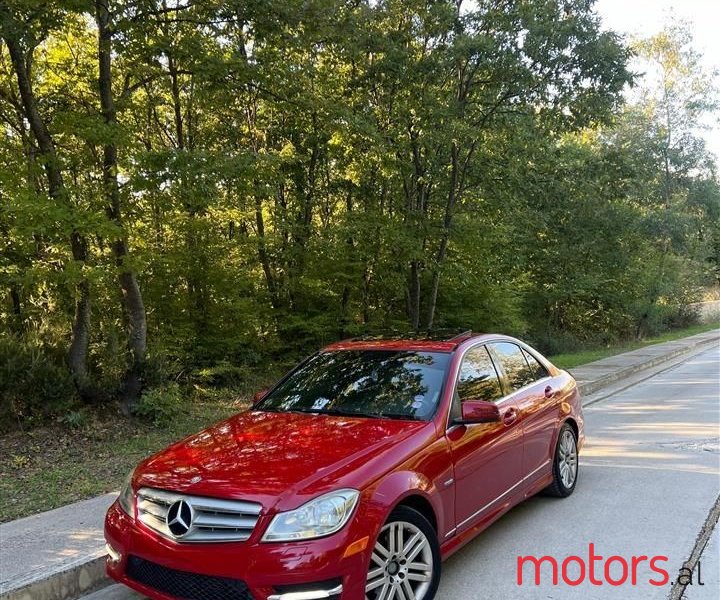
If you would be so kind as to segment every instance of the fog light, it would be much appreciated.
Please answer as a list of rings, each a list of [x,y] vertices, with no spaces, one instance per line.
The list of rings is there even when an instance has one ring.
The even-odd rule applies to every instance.
[[[114,563],[118,563],[122,558],[122,554],[114,548],[108,543],[106,543],[105,548],[110,561]]]

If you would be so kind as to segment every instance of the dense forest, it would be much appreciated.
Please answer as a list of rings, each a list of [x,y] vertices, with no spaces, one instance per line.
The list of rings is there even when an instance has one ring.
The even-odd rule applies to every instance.
[[[0,430],[17,421],[38,421],[79,405],[118,404],[129,413],[146,390],[201,377],[221,385],[237,383],[249,372],[303,354],[332,339],[369,333],[451,327],[518,334],[549,352],[644,336],[693,321],[686,305],[720,277],[720,189],[716,163],[705,147],[697,125],[718,108],[712,73],[704,72],[686,28],[676,24],[651,39],[630,41],[604,29],[589,0],[161,0],[1,0],[0,17]]]

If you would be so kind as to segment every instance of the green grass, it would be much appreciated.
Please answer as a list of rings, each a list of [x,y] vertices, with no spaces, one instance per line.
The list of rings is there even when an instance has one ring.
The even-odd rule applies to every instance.
[[[558,354],[548,358],[557,366],[564,369],[569,369],[614,355],[652,345],[670,341],[720,328],[720,322],[707,324],[697,325],[681,329],[673,330],[657,336],[640,341],[621,343],[621,344],[583,350],[575,352]]]
[[[0,436],[0,485],[0,522],[16,519],[104,493],[118,490],[127,473],[141,460],[171,443],[240,411],[248,405],[253,391],[263,388],[280,374],[280,369],[271,369],[254,380],[248,381],[245,389],[237,390],[194,387],[187,391],[178,414],[166,425],[157,425],[137,419],[126,419],[111,411],[103,413],[85,412],[70,428],[67,423],[14,432]],[[718,328],[720,322],[670,332],[644,341],[557,355],[551,358],[561,368],[570,368],[609,356],[648,345],[672,340]]]
[[[191,398],[183,407],[183,412],[167,426],[157,426],[135,419],[129,420],[114,414],[94,415],[80,427],[72,428],[59,425],[38,428],[25,432],[14,432],[0,437],[0,497],[4,500],[0,505],[0,522],[16,519],[104,493],[118,490],[128,472],[141,460],[173,442],[242,410],[248,404],[248,397],[226,393],[216,394],[211,398]]]

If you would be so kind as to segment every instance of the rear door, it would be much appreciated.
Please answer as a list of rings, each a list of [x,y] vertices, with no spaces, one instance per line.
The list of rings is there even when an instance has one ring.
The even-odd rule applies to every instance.
[[[468,350],[463,358],[455,386],[455,405],[453,409],[454,416],[461,414],[461,402],[471,399],[497,403],[501,417],[500,423],[449,424],[447,438],[453,455],[456,492],[456,525],[458,532],[468,528],[506,507],[511,497],[509,493],[521,481],[522,457],[522,433],[516,401],[505,397],[498,373],[485,345],[478,345]]]
[[[509,342],[496,342],[489,345],[492,355],[499,365],[505,390],[517,404],[523,428],[523,439],[524,447],[522,463],[522,475],[530,481],[545,474],[550,469],[554,433],[560,416],[560,406],[552,385],[552,379],[544,366],[527,351],[516,344]]]

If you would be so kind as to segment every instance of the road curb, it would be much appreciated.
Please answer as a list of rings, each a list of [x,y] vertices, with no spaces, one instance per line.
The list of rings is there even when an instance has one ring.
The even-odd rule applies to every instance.
[[[105,572],[105,554],[95,554],[81,558],[75,563],[54,571],[39,579],[33,580],[30,574],[23,578],[27,582],[21,583],[19,588],[3,591],[0,586],[0,600],[71,600],[106,586],[111,583]],[[588,396],[634,375],[687,355],[696,354],[720,342],[720,330],[716,330],[714,336],[701,338],[695,343],[681,347],[667,353],[600,377],[591,381],[579,382],[579,388],[582,395]]]
[[[683,356],[699,352],[720,342],[720,332],[713,338],[700,340],[696,343],[690,346],[683,347],[666,354],[650,359],[645,362],[622,369],[611,374],[606,375],[592,381],[583,382],[579,382],[578,386],[581,394],[586,396],[594,393],[612,384],[627,378],[641,372]]]
[[[23,586],[0,594],[0,600],[67,600],[78,597],[104,586],[109,583],[105,571],[106,558],[104,554],[68,567],[60,571],[52,572],[42,579],[34,581]]]

